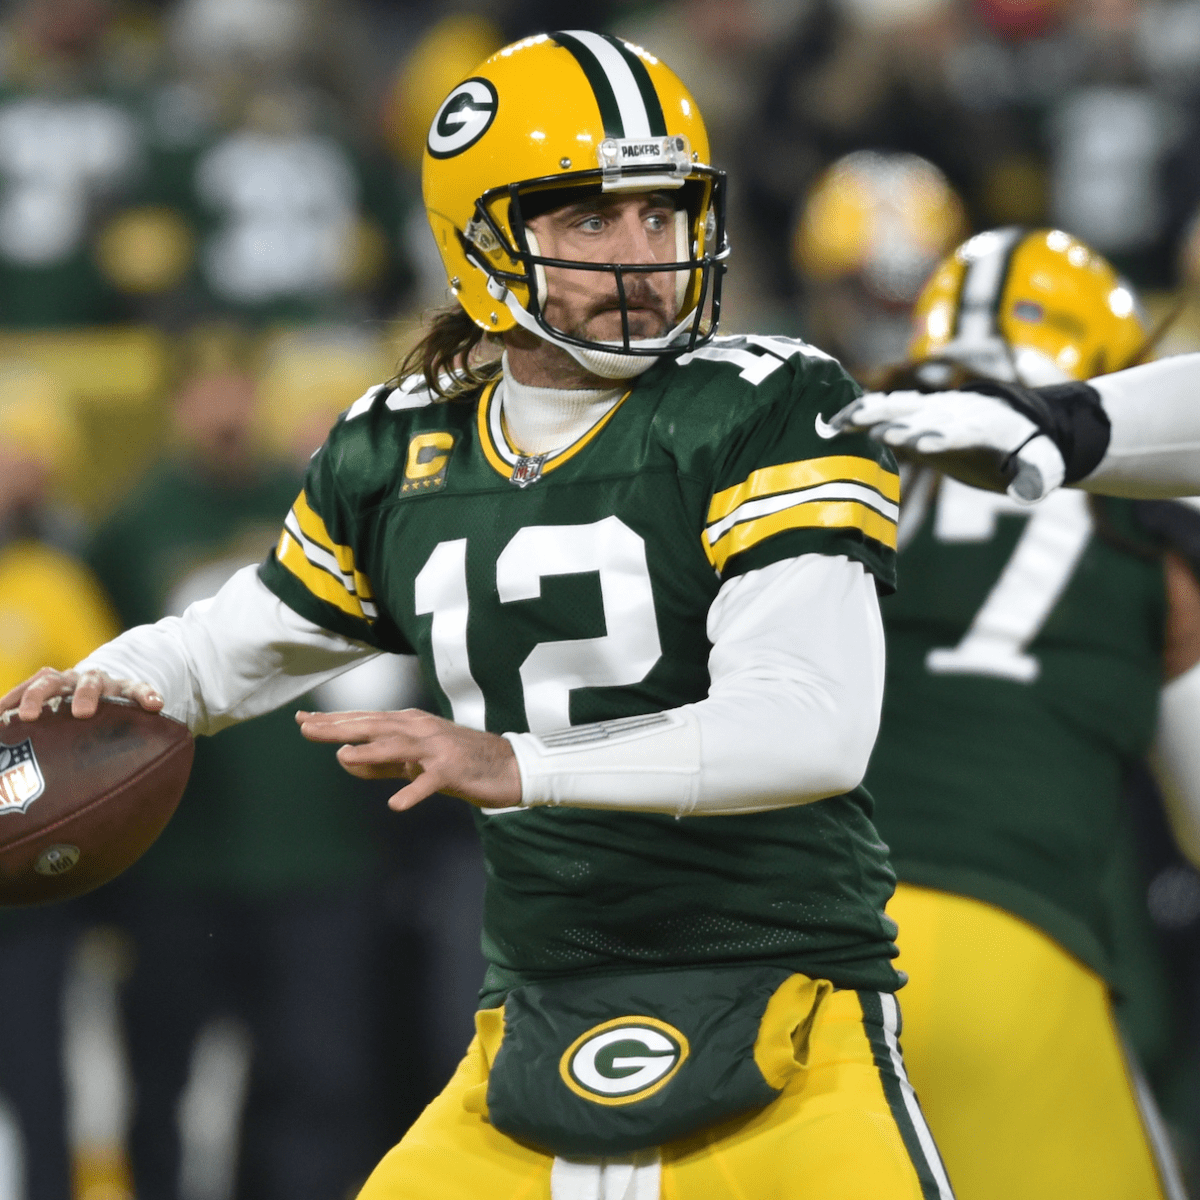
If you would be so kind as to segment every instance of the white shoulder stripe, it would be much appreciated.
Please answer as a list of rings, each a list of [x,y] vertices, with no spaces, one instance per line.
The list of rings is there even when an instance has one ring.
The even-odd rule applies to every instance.
[[[569,34],[586,46],[598,60],[607,77],[615,96],[623,125],[625,138],[651,138],[649,118],[646,108],[632,71],[622,55],[603,37],[593,32],[584,30],[570,30]]]
[[[287,533],[295,540],[309,563],[337,580],[347,592],[358,600],[366,618],[374,620],[378,614],[377,608],[373,602],[358,595],[353,575],[347,573],[342,570],[334,555],[305,536],[299,525],[294,513],[290,510],[284,522]]]
[[[433,403],[433,396],[423,387],[406,393],[400,389],[395,390],[388,398],[386,402],[386,408],[394,411],[426,407]]]
[[[399,386],[391,390],[385,402],[388,409],[393,411],[426,407],[434,401],[422,375],[412,375],[403,380]],[[346,412],[345,419],[350,421],[368,412],[383,394],[389,391],[389,385],[385,383],[372,386],[364,395],[354,402]]]
[[[899,507],[869,487],[848,481],[835,481],[806,488],[755,499],[744,502],[719,521],[707,527],[706,532],[710,545],[736,524],[803,504],[818,501],[830,502],[843,501],[855,501],[866,505],[893,522],[898,521]]]

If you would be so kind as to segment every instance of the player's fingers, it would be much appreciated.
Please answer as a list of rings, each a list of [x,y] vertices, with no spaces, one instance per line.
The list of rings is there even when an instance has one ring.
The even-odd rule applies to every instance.
[[[152,685],[144,682],[121,681],[116,691],[122,698],[134,700],[139,706],[148,711],[155,712],[161,711],[165,703],[163,698]]]
[[[76,678],[73,672],[59,672],[49,668],[43,668],[25,686],[17,706],[18,714],[23,721],[31,721],[37,719],[44,704],[53,697],[63,695],[71,691]]]
[[[405,811],[442,789],[442,782],[434,772],[425,772],[389,798],[388,807],[395,811]]]
[[[313,713],[299,712],[296,718],[304,736],[314,741],[351,743],[373,740],[404,732],[409,726],[402,713]]]
[[[107,692],[115,690],[112,683],[99,671],[86,671],[79,675],[75,684],[71,707],[72,715],[79,718],[88,718],[95,715],[99,705],[100,697]]]
[[[391,735],[373,741],[343,745],[337,752],[338,759],[344,766],[381,767],[391,768],[393,774],[400,774],[406,764],[420,762],[428,750],[419,740],[397,735]]]

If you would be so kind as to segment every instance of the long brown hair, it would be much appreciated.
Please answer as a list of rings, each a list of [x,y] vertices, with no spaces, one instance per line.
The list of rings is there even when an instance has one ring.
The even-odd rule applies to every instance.
[[[427,332],[408,352],[400,364],[396,377],[397,381],[418,373],[422,374],[431,392],[443,401],[464,400],[498,375],[500,368],[499,358],[480,351],[498,348],[499,338],[480,328],[457,303],[436,311],[431,318]]]

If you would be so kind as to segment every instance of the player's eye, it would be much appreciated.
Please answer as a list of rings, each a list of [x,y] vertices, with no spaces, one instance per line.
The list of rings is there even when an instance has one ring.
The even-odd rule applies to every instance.
[[[660,211],[649,213],[645,219],[646,226],[651,232],[658,233],[664,232],[668,227],[669,223],[669,215],[665,212]]]
[[[585,232],[594,233],[598,233],[603,230],[604,224],[602,217],[598,214],[589,214],[580,220],[577,227]]]

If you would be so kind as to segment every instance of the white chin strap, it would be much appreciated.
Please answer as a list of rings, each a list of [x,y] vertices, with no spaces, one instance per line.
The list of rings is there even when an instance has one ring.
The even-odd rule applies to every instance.
[[[563,349],[591,373],[606,379],[630,379],[644,373],[659,360],[654,356],[629,354],[620,348],[621,342],[599,343],[618,347],[611,351],[576,346],[544,329],[520,302],[514,292],[489,275],[487,286],[489,294],[496,300],[505,304],[520,327]],[[638,347],[648,349],[668,349],[681,333],[691,325],[694,318],[694,310],[663,336],[656,338],[637,339]],[[688,261],[687,213],[679,209],[675,215],[676,249],[677,261]],[[534,276],[539,306],[544,304],[548,294],[544,268],[539,264],[534,265]],[[690,271],[676,272],[676,311],[681,307],[687,291]],[[526,238],[531,254],[541,256],[540,246],[534,233],[527,229]]]

